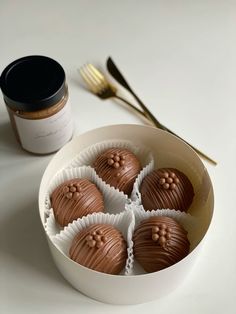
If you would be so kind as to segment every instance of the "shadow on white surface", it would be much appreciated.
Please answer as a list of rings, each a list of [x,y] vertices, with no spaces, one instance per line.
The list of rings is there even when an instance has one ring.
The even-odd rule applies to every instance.
[[[37,212],[37,201],[30,202],[26,200],[24,208],[20,208],[8,215],[6,219],[2,221],[3,240],[2,253],[4,253],[9,260],[12,260],[31,273],[40,273],[41,276],[56,280],[59,284],[65,282],[63,280],[54,266],[48,249],[46,239],[44,236]]]
[[[0,147],[1,155],[5,153],[12,153],[16,156],[17,155],[21,156],[28,155],[28,153],[23,150],[20,146],[20,145],[17,141],[10,123],[10,121],[8,122],[4,122],[0,124],[0,135],[1,133],[0,142]]]
[[[22,304],[23,300],[27,301],[26,307],[18,309],[16,313],[33,313],[32,305],[37,306],[37,310],[41,311],[52,309],[53,312],[54,305],[62,309],[57,313],[64,313],[67,308],[74,308],[80,306],[89,313],[93,313],[95,310],[112,308],[115,309],[121,308],[110,305],[106,305],[88,297],[75,290],[62,276],[58,271],[51,257],[38,213],[38,206],[37,201],[33,195],[29,198],[25,197],[26,195],[22,194],[18,207],[11,210],[15,196],[9,202],[8,213],[1,221],[1,258],[5,266],[3,272],[4,286],[0,283],[1,296],[5,298],[4,304],[8,309],[11,303],[11,308],[17,308],[18,304]],[[17,185],[21,184],[19,176],[14,183]],[[8,313],[3,306],[1,313]],[[14,297],[9,298],[10,295]]]

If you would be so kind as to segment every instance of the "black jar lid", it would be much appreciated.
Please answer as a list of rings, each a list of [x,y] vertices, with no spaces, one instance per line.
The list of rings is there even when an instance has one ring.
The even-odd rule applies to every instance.
[[[38,111],[52,106],[62,99],[66,92],[65,73],[61,65],[57,61],[45,56],[31,55],[33,56],[27,56],[16,60],[7,66],[3,71],[0,78],[0,84],[6,104],[13,110],[30,111]]]

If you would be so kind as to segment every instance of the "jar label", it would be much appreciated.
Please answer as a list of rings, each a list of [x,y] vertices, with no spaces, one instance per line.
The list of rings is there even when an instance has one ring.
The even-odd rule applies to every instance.
[[[61,110],[55,114],[47,118],[41,119],[32,120],[28,119],[24,119],[20,117],[15,115],[14,117],[17,129],[21,143],[23,148],[33,153],[44,154],[55,152],[71,139],[73,132],[73,124],[71,116],[71,109],[68,101],[65,106]]]

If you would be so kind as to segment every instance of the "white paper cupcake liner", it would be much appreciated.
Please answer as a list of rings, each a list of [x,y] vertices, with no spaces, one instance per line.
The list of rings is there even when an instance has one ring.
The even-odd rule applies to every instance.
[[[58,172],[52,179],[49,185],[45,200],[45,215],[49,217],[46,220],[45,227],[47,232],[50,237],[61,231],[61,227],[54,221],[55,219],[53,214],[53,210],[51,205],[50,196],[55,189],[62,183],[68,180],[75,178],[87,178],[96,185],[102,194],[104,199],[104,213],[116,214],[125,211],[125,205],[127,201],[128,197],[124,193],[117,190],[111,187],[101,180],[97,175],[93,168],[88,166],[84,166],[84,167],[65,169]]]
[[[134,220],[134,215],[132,211],[127,211],[122,213],[115,215],[100,213],[91,214],[77,220],[65,227],[63,231],[51,238],[53,242],[62,253],[69,257],[69,250],[73,240],[76,235],[83,229],[93,224],[108,224],[112,225],[120,231],[125,239],[127,243],[127,257],[125,269],[122,272],[123,275],[130,273],[130,268],[133,263],[132,255],[131,250],[131,245],[132,237],[134,226],[135,221]]]
[[[116,139],[113,140],[105,141],[97,143],[81,151],[70,163],[67,167],[69,168],[73,167],[84,166],[84,165],[91,166],[96,158],[98,156],[103,152],[108,149],[112,147],[122,148],[127,149],[134,153],[139,160],[143,168],[144,167],[151,162],[149,161],[153,160],[153,156],[149,149],[148,149],[144,146],[138,146],[131,142],[126,140]]]
[[[50,209],[48,216],[44,225],[45,226],[45,230],[48,236],[51,238],[64,229],[56,222],[56,221],[54,217],[53,209]]]
[[[118,139],[113,140],[105,141],[97,143],[87,148],[82,151],[71,161],[69,165],[67,165],[66,169],[76,168],[82,166],[88,166],[92,167],[92,165],[97,156],[98,156],[103,152],[108,149],[112,147],[117,147],[127,149],[133,153],[137,157],[141,164],[142,168],[150,167],[153,168],[154,162],[153,153],[152,155],[151,151],[144,146],[138,146],[133,143],[132,142]],[[108,184],[109,187],[113,188]],[[124,192],[119,191],[122,193]]]
[[[154,170],[154,160],[151,160],[147,166],[143,168],[141,172],[139,174],[135,181],[131,195],[131,200],[137,204],[141,204],[141,199],[140,186],[145,176],[146,176]]]

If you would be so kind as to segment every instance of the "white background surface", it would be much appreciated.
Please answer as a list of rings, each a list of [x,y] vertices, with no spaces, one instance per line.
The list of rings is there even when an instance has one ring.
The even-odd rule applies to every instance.
[[[81,88],[78,68],[88,61],[104,67],[106,58],[111,55],[135,90],[161,122],[217,160],[217,168],[205,163],[212,179],[215,191],[215,215],[203,248],[196,264],[185,282],[174,293],[150,303],[132,306],[113,306],[94,301],[74,290],[60,275],[52,261],[38,214],[37,197],[41,177],[52,156],[36,157],[22,151],[15,140],[3,101],[0,100],[0,243],[0,313],[160,313],[236,313],[236,247],[235,243],[236,231],[236,166],[236,107],[235,103],[236,51],[235,39],[236,31],[236,1],[173,1],[34,1],[16,1],[0,0],[0,71],[13,60],[29,54],[43,54],[58,60],[66,71],[75,123],[75,133],[79,134],[96,127],[112,124],[127,123],[144,123],[138,117],[112,100],[102,101]]]

